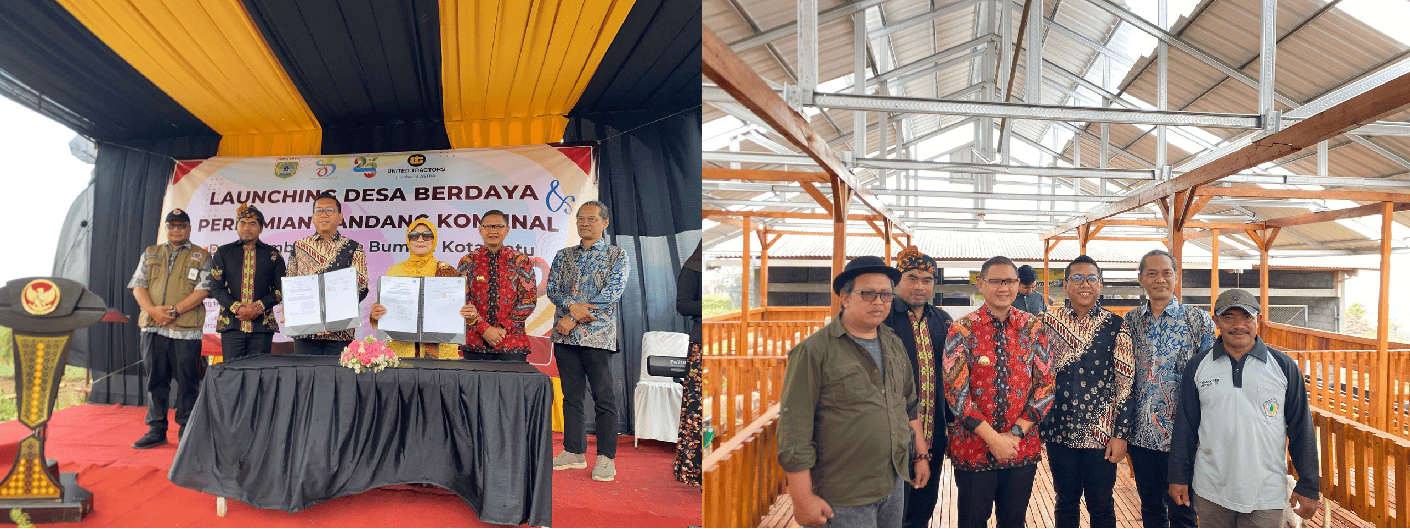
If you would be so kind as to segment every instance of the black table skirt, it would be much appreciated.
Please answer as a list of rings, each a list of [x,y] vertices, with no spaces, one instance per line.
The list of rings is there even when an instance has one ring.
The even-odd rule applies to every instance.
[[[401,367],[361,375],[339,365],[335,357],[264,355],[211,366],[168,478],[180,486],[244,502],[255,507],[296,512],[323,501],[388,485],[429,482],[455,492],[473,508],[482,522],[551,526],[551,418],[552,386],[549,378],[528,364],[404,359]]]

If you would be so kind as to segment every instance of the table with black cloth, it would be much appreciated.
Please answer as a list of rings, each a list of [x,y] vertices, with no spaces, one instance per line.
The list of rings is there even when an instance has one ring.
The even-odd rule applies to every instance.
[[[292,355],[261,355],[210,367],[170,471],[169,480],[180,486],[240,501],[255,507],[296,512],[323,501],[388,485],[427,483],[447,488],[463,498],[485,523],[551,526],[551,405],[553,393],[550,378],[526,363],[514,363],[403,359],[401,367],[359,374],[338,364],[338,358]]]

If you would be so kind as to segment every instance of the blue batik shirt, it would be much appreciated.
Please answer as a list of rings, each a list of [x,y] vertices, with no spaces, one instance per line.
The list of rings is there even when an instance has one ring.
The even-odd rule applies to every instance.
[[[1197,354],[1209,351],[1213,347],[1215,331],[1213,320],[1208,312],[1190,307],[1173,298],[1159,315],[1152,314],[1149,301],[1127,312],[1124,320],[1130,331],[1135,361],[1136,413],[1129,444],[1153,450],[1169,451],[1183,373],[1187,362]]]
[[[628,264],[625,252],[619,247],[608,245],[604,236],[585,249],[578,243],[561,250],[555,255],[548,278],[547,297],[555,306],[554,323],[569,315],[569,306],[575,303],[585,303],[599,307],[590,311],[597,320],[587,323],[580,323],[566,336],[554,331],[550,332],[552,342],[611,350],[616,351],[617,325],[617,303],[623,294],[628,273]]]

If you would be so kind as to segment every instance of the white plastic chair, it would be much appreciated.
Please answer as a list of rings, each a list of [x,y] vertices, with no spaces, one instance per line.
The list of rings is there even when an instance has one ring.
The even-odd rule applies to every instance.
[[[647,360],[649,356],[668,356],[687,357],[690,337],[683,333],[652,331],[643,334],[639,382],[634,391],[636,433],[634,447],[642,437],[672,443],[678,442],[679,430],[679,419],[682,402],[682,387],[669,377],[649,377],[647,370]]]

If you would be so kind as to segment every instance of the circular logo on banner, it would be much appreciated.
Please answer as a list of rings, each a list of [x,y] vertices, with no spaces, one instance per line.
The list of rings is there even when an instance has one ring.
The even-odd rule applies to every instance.
[[[28,283],[21,292],[21,302],[24,309],[32,315],[41,316],[53,312],[59,303],[60,291],[56,284],[46,279],[37,279]]]
[[[1265,416],[1270,417],[1275,417],[1277,413],[1278,409],[1278,405],[1276,399],[1269,399],[1263,404],[1263,409]]]
[[[419,167],[424,164],[427,160],[426,156],[422,154],[413,154],[408,157],[407,162],[410,166],[415,167]]]
[[[298,161],[283,161],[277,163],[275,169],[275,176],[282,178],[289,178],[293,176],[298,172]]]

